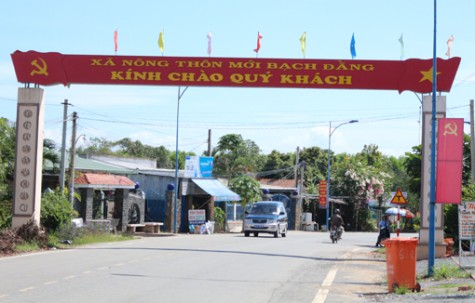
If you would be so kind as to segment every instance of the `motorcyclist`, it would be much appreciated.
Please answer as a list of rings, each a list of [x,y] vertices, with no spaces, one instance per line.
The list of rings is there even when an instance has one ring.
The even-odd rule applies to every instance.
[[[341,239],[343,231],[343,227],[344,222],[340,214],[340,210],[338,209],[336,209],[332,217],[331,216],[332,229],[337,230],[335,231],[339,232],[339,237],[337,238]]]
[[[374,246],[378,247],[381,246],[381,241],[390,238],[390,227],[391,223],[388,215],[385,215],[383,219],[379,222],[379,227],[380,231],[378,236],[376,245]]]

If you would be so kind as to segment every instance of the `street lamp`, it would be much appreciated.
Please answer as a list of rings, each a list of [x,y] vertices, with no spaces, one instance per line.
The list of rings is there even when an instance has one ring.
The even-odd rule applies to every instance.
[[[343,126],[343,125],[352,123],[356,123],[359,121],[357,120],[349,120],[351,121],[344,122],[338,125],[332,130],[331,125],[331,120],[329,123],[329,137],[328,152],[328,156],[327,177],[327,181],[326,202],[326,226],[327,232],[329,229],[329,210],[330,204],[329,206],[330,196],[330,180],[331,172],[330,174],[331,168],[331,137],[338,127]]]

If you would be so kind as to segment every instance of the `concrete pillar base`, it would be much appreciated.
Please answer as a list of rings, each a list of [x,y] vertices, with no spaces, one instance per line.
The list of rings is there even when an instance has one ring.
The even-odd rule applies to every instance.
[[[429,251],[428,248],[429,244],[427,243],[419,243],[417,247],[417,260],[427,260],[429,255]],[[435,243],[435,258],[442,258],[446,256],[446,248],[447,244],[445,243]]]

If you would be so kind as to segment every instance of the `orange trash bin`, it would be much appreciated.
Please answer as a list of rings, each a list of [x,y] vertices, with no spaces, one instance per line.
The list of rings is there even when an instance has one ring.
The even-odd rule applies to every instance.
[[[416,248],[419,240],[415,238],[392,238],[384,241],[383,243],[386,248],[386,253],[387,275],[389,292],[393,292],[396,287],[405,287],[413,290],[419,292],[421,288],[419,283],[416,282],[416,263],[417,259],[416,254]]]

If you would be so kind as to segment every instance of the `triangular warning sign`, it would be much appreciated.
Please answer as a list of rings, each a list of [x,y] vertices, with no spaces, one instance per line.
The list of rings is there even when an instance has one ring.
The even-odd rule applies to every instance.
[[[407,204],[407,201],[400,189],[397,189],[397,190],[394,196],[391,201],[391,203],[396,204]]]

